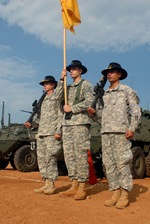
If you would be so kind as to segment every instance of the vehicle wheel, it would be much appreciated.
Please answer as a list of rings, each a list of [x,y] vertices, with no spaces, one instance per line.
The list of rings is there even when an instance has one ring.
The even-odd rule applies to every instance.
[[[150,152],[146,158],[145,157],[146,170],[146,176],[149,177],[150,177]]]
[[[0,159],[0,169],[5,169],[7,166],[9,162],[9,160],[6,160]]]
[[[17,169],[17,170],[25,172],[29,172],[34,171],[37,167],[37,157],[36,152],[35,150],[31,150],[30,145],[27,145],[23,146],[17,150],[14,156],[14,164]]]
[[[131,172],[134,179],[142,179],[144,177],[146,168],[145,163],[145,159],[144,154],[141,148],[137,146],[136,146],[132,148],[133,158],[131,166]]]

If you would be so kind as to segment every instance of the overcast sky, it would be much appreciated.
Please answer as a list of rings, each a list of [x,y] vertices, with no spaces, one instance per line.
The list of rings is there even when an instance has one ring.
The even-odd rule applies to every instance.
[[[31,105],[34,100],[40,98],[42,92],[42,88],[39,84],[46,74],[54,75],[58,81],[63,65],[63,30],[60,4],[60,0],[38,0],[34,1],[28,0],[0,0],[0,80],[1,85],[0,92],[0,106],[5,100],[5,119],[7,123],[7,113],[11,113],[11,118],[13,122],[24,122],[30,115],[19,111],[22,109],[31,111],[32,107]],[[71,32],[67,31],[67,65],[74,59],[79,59],[88,68],[88,72],[84,77],[94,84],[100,80],[102,70],[107,67],[110,62],[114,61],[120,63],[128,72],[128,77],[123,82],[137,91],[141,101],[141,106],[145,109],[149,109],[150,99],[150,77],[149,73],[150,47],[150,28],[149,24],[150,18],[150,0],[145,0],[141,1],[137,0],[127,0],[123,1],[117,0],[112,1],[108,0],[96,0],[92,1],[78,0],[78,4],[81,16],[81,24],[75,27],[76,34],[74,36]],[[71,81],[68,77],[68,83]]]

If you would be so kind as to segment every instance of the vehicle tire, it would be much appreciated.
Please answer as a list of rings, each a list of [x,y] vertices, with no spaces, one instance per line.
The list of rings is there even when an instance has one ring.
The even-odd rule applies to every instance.
[[[146,176],[149,177],[150,177],[150,152],[145,159],[146,169]]]
[[[23,146],[17,150],[14,156],[14,164],[17,170],[24,172],[28,172],[35,171],[36,168],[37,170],[37,157],[36,152],[35,150],[31,150],[30,145],[27,145]]]
[[[136,146],[132,148],[133,157],[131,167],[131,172],[134,179],[142,179],[144,177],[146,169],[145,163],[145,159],[144,154],[141,148],[137,146]]]
[[[0,169],[4,169],[8,166],[9,162],[9,160],[6,160],[0,159]]]

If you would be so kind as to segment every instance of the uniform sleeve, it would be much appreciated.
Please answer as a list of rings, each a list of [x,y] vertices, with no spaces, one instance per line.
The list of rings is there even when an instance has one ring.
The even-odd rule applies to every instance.
[[[62,126],[63,114],[63,110],[64,94],[64,83],[62,82],[58,82],[58,84],[55,90],[55,99],[57,100],[58,104],[58,112],[57,125],[56,132],[54,133],[62,135]]]
[[[58,104],[58,114],[57,125],[56,134],[58,134],[62,135],[62,128],[63,114],[64,116],[63,109],[63,101],[59,101]]]
[[[88,110],[86,109],[90,106],[91,106],[92,103],[94,99],[94,96],[93,85],[87,81],[86,81],[84,82],[83,82],[81,90],[82,94],[81,92],[82,98],[82,102],[79,103],[71,106],[72,112],[75,113],[80,113]]]
[[[141,110],[139,105],[138,104],[138,99],[139,99],[136,94],[132,89],[129,89],[128,94],[128,103],[129,107],[130,119],[130,123],[129,130],[133,131],[131,132],[135,132],[135,131],[138,126],[141,115]]]
[[[55,98],[58,100],[63,100],[64,96],[64,83],[62,82],[58,82],[57,86],[55,90]]]

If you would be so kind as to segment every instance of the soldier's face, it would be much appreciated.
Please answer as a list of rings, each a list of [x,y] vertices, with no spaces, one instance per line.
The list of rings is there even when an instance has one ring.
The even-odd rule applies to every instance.
[[[44,91],[49,92],[49,91],[54,89],[55,85],[54,83],[50,82],[44,82]]]
[[[71,66],[70,73],[71,77],[74,79],[80,76],[81,76],[82,70],[81,68],[74,66],[72,68]]]
[[[122,74],[120,74],[122,73],[117,70],[110,70],[109,72],[108,70],[107,77],[108,81],[110,82],[114,82],[119,80]]]

